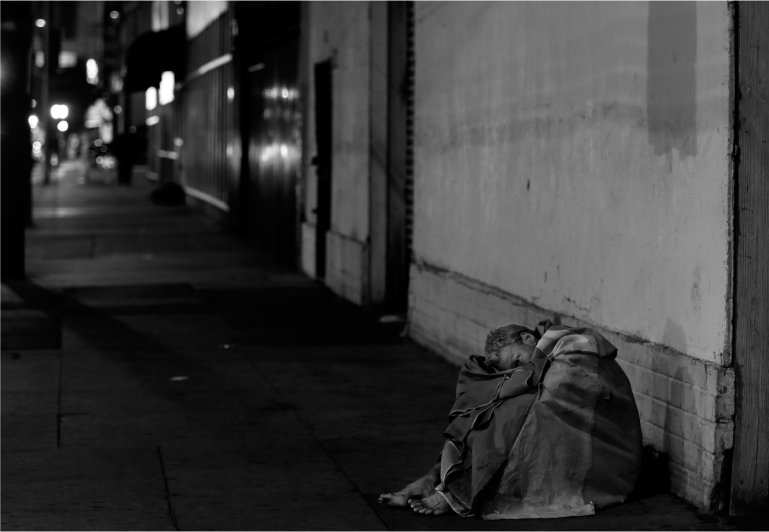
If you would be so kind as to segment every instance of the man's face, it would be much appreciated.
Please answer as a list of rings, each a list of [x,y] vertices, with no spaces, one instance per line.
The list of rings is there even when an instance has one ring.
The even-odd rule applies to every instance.
[[[511,369],[525,364],[529,362],[535,349],[534,345],[520,343],[516,343],[505,346],[500,350],[499,361],[499,365],[506,369]]]

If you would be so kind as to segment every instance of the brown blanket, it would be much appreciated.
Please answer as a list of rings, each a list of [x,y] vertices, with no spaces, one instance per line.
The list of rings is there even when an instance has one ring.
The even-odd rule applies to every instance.
[[[465,516],[480,515],[486,519],[553,517],[593,514],[595,509],[623,501],[632,489],[640,467],[641,449],[640,422],[629,382],[616,361],[616,348],[593,329],[552,326],[549,321],[540,323],[538,330],[540,338],[530,362],[514,370],[499,371],[487,364],[485,357],[471,356],[460,372],[455,403],[450,414],[450,423],[444,433],[446,440],[441,457],[441,482],[438,489],[457,513]]]

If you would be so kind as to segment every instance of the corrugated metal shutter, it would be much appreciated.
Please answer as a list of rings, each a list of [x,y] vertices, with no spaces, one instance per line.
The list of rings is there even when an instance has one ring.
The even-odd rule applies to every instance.
[[[234,89],[234,72],[232,60],[232,13],[227,11],[188,43],[187,72],[182,95],[182,116],[181,137],[184,142],[182,150],[183,184],[189,194],[228,211],[230,184],[233,179],[230,158],[233,154],[234,111],[230,94]]]

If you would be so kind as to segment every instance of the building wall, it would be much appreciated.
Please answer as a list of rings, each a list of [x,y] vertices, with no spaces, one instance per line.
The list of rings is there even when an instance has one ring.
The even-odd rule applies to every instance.
[[[192,39],[198,35],[210,24],[229,8],[227,0],[207,0],[203,1],[187,2],[186,28],[188,39]]]
[[[702,507],[716,504],[725,450],[731,448],[734,380],[730,365],[731,222],[730,157],[731,17],[726,3],[418,3],[416,8],[415,175],[414,263],[411,274],[410,317],[412,337],[458,362],[482,349],[487,329],[514,321],[534,325],[540,319],[557,317],[566,323],[598,326],[619,349],[619,358],[635,390],[646,442],[669,454],[673,490]]]
[[[306,146],[312,154],[316,148],[312,68],[315,63],[333,58],[332,89],[333,108],[332,177],[332,209],[331,230],[327,236],[326,282],[337,293],[357,303],[365,303],[368,296],[369,183],[370,118],[370,5],[365,2],[323,2],[308,4],[302,29],[307,32],[307,62],[305,66],[308,71]],[[317,182],[315,171],[307,160],[304,170],[304,224],[302,230],[303,240],[301,266],[308,275],[314,275],[314,260],[315,246],[305,243],[311,237],[315,221]]]

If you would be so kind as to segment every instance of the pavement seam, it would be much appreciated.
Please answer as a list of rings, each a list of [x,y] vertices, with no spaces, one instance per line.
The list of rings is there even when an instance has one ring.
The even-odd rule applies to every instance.
[[[61,433],[62,411],[62,394],[63,372],[63,363],[62,352],[60,349],[58,355],[59,363],[58,389],[57,404],[57,448],[61,449]]]
[[[160,464],[164,482],[165,490],[165,498],[167,502],[169,516],[173,523],[175,530],[179,531],[181,530],[179,526],[178,521],[172,506],[171,501],[170,490],[166,471],[162,454],[161,446],[159,446],[156,448]]]
[[[324,444],[319,440],[315,434],[306,424],[296,411],[292,410],[291,412],[298,422],[314,440],[320,448],[348,479],[350,483],[354,486],[366,505],[374,514],[382,524],[385,530],[392,530],[382,518],[376,510],[369,502],[358,485],[341,464],[326,448]],[[264,374],[250,357],[246,356],[247,361],[275,393],[281,401],[288,402],[284,396],[280,392]]]

